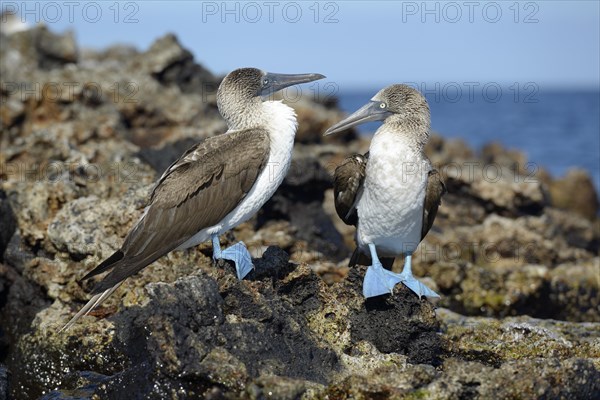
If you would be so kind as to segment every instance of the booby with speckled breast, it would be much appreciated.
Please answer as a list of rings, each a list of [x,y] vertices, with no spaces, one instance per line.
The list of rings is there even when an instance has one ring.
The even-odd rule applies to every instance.
[[[367,121],[383,121],[382,125],[375,133],[368,152],[364,155],[356,154],[347,158],[336,169],[334,176],[334,199],[337,213],[346,224],[356,226],[356,237],[357,247],[350,260],[350,266],[354,266],[367,256],[371,263],[366,272],[363,284],[363,293],[366,298],[393,292],[394,285],[401,282],[419,296],[440,297],[436,293],[415,278],[412,273],[412,254],[432,226],[442,197],[446,190],[439,173],[434,169],[423,151],[429,137],[430,123],[430,112],[426,99],[416,90],[406,85],[397,84],[382,89],[367,104],[351,115],[328,129],[324,135],[333,134]],[[399,275],[390,270],[395,257],[403,254],[406,258],[403,270]]]
[[[217,94],[218,110],[229,126],[226,133],[203,140],[188,150],[163,173],[152,191],[149,203],[140,219],[126,237],[121,248],[85,276],[84,280],[105,272],[110,271],[93,289],[94,296],[62,329],[67,329],[111,295],[124,280],[171,251],[189,248],[212,239],[214,260],[225,259],[234,261],[238,278],[243,279],[253,268],[251,257],[244,243],[240,242],[225,250],[221,250],[218,236],[247,220],[272,196],[285,177],[290,165],[297,122],[295,111],[281,101],[267,100],[267,96],[286,87],[325,78],[320,74],[273,74],[254,68],[242,68],[229,73],[220,84]]]

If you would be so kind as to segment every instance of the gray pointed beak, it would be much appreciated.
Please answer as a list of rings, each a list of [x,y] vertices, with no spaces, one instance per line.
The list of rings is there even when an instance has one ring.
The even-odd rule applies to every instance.
[[[317,73],[297,74],[286,74],[268,73],[263,77],[269,81],[268,85],[262,89],[261,94],[263,96],[267,96],[290,86],[311,82],[325,78],[325,76]]]
[[[380,108],[380,102],[375,101],[371,101],[355,112],[343,120],[332,126],[323,134],[326,136],[342,131],[346,130],[352,127],[366,122],[384,120],[391,113],[385,109]]]

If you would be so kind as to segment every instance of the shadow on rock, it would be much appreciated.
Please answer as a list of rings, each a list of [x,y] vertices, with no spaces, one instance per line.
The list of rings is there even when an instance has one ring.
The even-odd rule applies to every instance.
[[[439,358],[442,343],[439,334],[439,325],[436,319],[433,305],[424,299],[420,299],[407,288],[400,284],[395,287],[393,295],[382,295],[365,300],[363,308],[350,314],[352,341],[366,340],[374,344],[381,353],[398,353],[407,355],[409,363],[418,364],[439,364]],[[362,283],[366,268],[353,268],[349,274],[348,281],[357,292],[361,293]]]
[[[0,260],[1,263],[4,259],[4,253],[12,237],[15,232],[17,227],[17,223],[16,218],[8,201],[7,196],[4,190],[0,190]]]
[[[145,306],[129,308],[115,316],[118,347],[131,359],[131,367],[103,383],[102,395],[112,397],[131,392],[143,397],[160,397],[182,388],[193,398],[223,391],[242,391],[248,381],[268,374],[315,382],[326,383],[338,368],[338,359],[333,351],[319,346],[308,328],[303,312],[307,293],[311,293],[312,307],[319,305],[314,294],[319,290],[313,286],[318,278],[307,267],[292,270],[285,253],[275,248],[270,248],[263,259],[256,260],[257,268],[251,281],[230,282],[230,274],[223,275],[219,282],[206,275],[194,275],[177,281],[173,284],[157,283],[147,285],[150,300]]]

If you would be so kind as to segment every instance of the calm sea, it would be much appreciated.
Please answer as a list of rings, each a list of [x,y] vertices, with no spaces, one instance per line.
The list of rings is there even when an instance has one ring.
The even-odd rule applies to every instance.
[[[500,97],[491,87],[487,96],[482,96],[481,90],[470,98],[466,90],[459,96],[456,88],[449,87],[426,95],[430,106],[432,119],[432,129],[446,138],[462,138],[477,151],[488,142],[498,142],[511,149],[518,149],[526,153],[528,160],[545,168],[555,177],[562,177],[569,168],[578,167],[587,170],[593,178],[597,191],[600,187],[600,91],[570,91],[538,92],[530,88],[522,88],[518,91],[510,88],[503,88]],[[339,95],[340,107],[347,112],[352,112],[369,100],[378,90],[345,92]],[[368,134],[375,131],[381,123],[370,123],[359,127],[361,133]]]

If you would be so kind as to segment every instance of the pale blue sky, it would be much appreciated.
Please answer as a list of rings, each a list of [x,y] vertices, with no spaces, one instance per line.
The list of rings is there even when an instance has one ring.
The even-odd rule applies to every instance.
[[[394,82],[497,82],[503,84],[534,82],[542,89],[559,87],[596,88],[600,87],[600,13],[598,1],[563,1],[435,2],[409,1],[398,2],[322,1],[277,1],[233,2],[151,1],[121,2],[115,7],[115,1],[77,2],[67,5],[61,0],[48,7],[48,2],[27,2],[25,11],[22,1],[4,1],[2,5],[16,6],[32,22],[37,18],[43,20],[55,30],[74,29],[81,46],[100,48],[117,43],[128,43],[144,50],[158,37],[172,31],[194,54],[196,59],[214,72],[223,73],[242,66],[254,66],[274,72],[320,72],[344,87],[378,87]],[[125,23],[127,15],[138,22]]]

